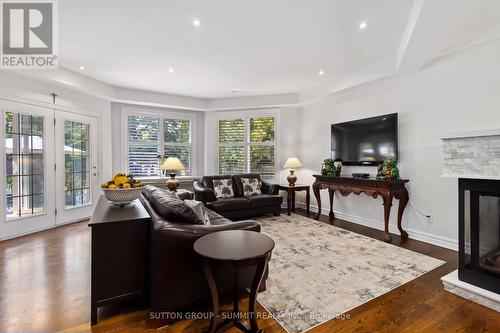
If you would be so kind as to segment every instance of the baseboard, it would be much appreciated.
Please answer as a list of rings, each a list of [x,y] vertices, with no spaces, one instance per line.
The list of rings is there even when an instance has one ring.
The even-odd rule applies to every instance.
[[[27,232],[15,234],[7,236],[4,238],[0,238],[0,241],[4,241],[17,238],[28,235],[36,233],[53,229],[71,224],[84,221],[90,219],[90,217],[85,217],[87,218],[84,218],[73,220],[67,222],[54,225],[50,225],[50,226],[32,230]]]
[[[420,241],[441,247],[456,251],[458,251],[458,240],[440,236],[414,229],[409,228],[405,229],[408,233],[410,239]],[[343,220],[380,230],[384,230],[384,226],[382,221],[378,221],[345,213],[338,211],[334,211],[336,217]],[[399,231],[396,226],[391,224],[389,227],[389,233],[399,234]],[[322,208],[321,215],[329,216],[329,209]],[[306,209],[306,204],[299,202],[295,205],[299,208]],[[311,212],[317,212],[319,207],[311,205],[310,208]]]

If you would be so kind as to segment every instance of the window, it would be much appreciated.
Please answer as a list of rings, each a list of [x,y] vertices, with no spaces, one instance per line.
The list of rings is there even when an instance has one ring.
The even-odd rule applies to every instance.
[[[191,123],[189,120],[175,119],[163,119],[163,130],[164,134],[163,138],[164,142],[163,149],[163,155],[166,157],[174,156],[179,158],[185,168],[186,169],[177,172],[178,175],[183,176],[191,176],[191,156],[192,152],[191,141]]]
[[[137,177],[158,176],[159,174],[159,163],[158,156],[160,152],[158,143],[159,131],[159,122],[158,118],[142,116],[128,116],[128,171]]]
[[[276,124],[274,116],[258,117],[224,119],[219,119],[218,124],[218,166],[219,174],[234,174],[247,172],[258,173],[266,180],[275,180],[276,176],[275,144],[276,140],[275,135]]]
[[[178,157],[186,169],[176,173],[180,176],[190,176],[192,173],[192,121],[187,119],[175,119],[168,117],[134,115],[128,116],[128,171],[137,177],[152,177],[160,175],[160,161],[159,156],[170,157]]]
[[[89,145],[89,125],[77,122],[64,120],[64,139],[65,173],[65,207],[68,208],[82,206],[90,204],[90,168]]]
[[[5,138],[6,156],[6,214],[8,218],[24,217],[30,215],[39,214],[44,212],[44,150],[43,127],[43,117],[11,112],[5,112],[6,140]]]

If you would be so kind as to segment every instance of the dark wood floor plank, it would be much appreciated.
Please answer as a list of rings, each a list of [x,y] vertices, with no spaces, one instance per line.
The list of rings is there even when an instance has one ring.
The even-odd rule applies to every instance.
[[[0,242],[0,332],[16,332],[23,331],[77,333],[89,332],[98,333],[145,332],[202,333],[208,325],[208,320],[185,320],[166,326],[164,322],[148,319],[150,312],[138,309],[134,303],[105,308],[101,311],[99,324],[91,327],[89,322],[90,314],[90,234],[86,223],[82,222],[6,241]],[[418,278],[348,312],[350,319],[329,321],[309,331],[313,333],[382,332],[388,333],[405,332],[498,332],[500,325],[500,314],[494,311],[444,291],[440,278],[457,267],[457,252],[413,240],[401,244],[398,235],[393,235],[393,244],[446,261],[446,264]],[[384,235],[382,231],[336,219],[332,221],[323,215],[320,220],[367,236],[382,240]],[[259,319],[259,325],[268,333],[287,333],[274,319]],[[265,309],[259,305],[258,311],[265,314]],[[228,333],[240,332],[231,328]],[[249,300],[243,298],[243,307]],[[306,215],[303,210],[299,214]]]

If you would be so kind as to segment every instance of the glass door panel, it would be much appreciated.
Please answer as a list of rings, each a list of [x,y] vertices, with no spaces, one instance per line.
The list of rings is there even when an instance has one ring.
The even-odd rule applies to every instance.
[[[56,111],[56,146],[57,202],[57,224],[63,224],[87,218],[91,215],[99,194],[97,162],[97,136],[96,118],[83,116],[61,111]]]
[[[5,112],[6,140],[5,138],[6,156],[7,211],[6,213],[8,219],[30,215],[40,214],[44,212],[45,206],[43,197],[44,195],[44,180],[43,167],[40,169],[39,163],[43,164],[43,117],[12,112]],[[41,125],[34,128],[32,124],[37,124]]]
[[[0,239],[10,238],[17,235],[43,229],[55,224],[54,217],[54,207],[53,194],[47,193],[47,189],[53,186],[54,178],[53,170],[47,167],[53,162],[53,152],[46,149],[47,142],[53,141],[53,131],[49,126],[52,122],[53,110],[17,103],[0,100],[1,112],[1,128],[0,137],[2,144],[0,148],[1,178],[0,184],[2,189],[5,189],[3,195],[4,199],[1,205],[2,211],[1,220]]]
[[[89,137],[90,125],[72,121],[64,120],[64,134],[65,174],[65,208],[69,208],[83,206],[87,205],[91,203],[90,192],[90,169],[91,171],[89,152]]]

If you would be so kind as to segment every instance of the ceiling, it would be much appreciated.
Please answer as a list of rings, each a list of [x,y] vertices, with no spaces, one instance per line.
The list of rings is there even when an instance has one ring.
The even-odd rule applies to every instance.
[[[413,0],[224,0],[211,1],[201,0],[153,0],[144,2],[127,0],[67,0],[58,2],[59,18],[59,66],[114,86],[148,91],[206,98],[217,98],[297,92],[311,89],[335,82],[340,83],[355,75],[366,75],[371,77],[396,70],[396,58],[413,6]],[[446,29],[441,37],[447,43],[438,45],[444,49],[477,37],[483,31],[496,31],[500,21],[500,1],[482,0],[479,7],[476,0],[463,0],[467,3],[446,21]],[[367,22],[367,29],[359,30],[360,22]],[[195,18],[201,22],[199,27],[192,25]],[[317,74],[322,69],[325,75]]]

